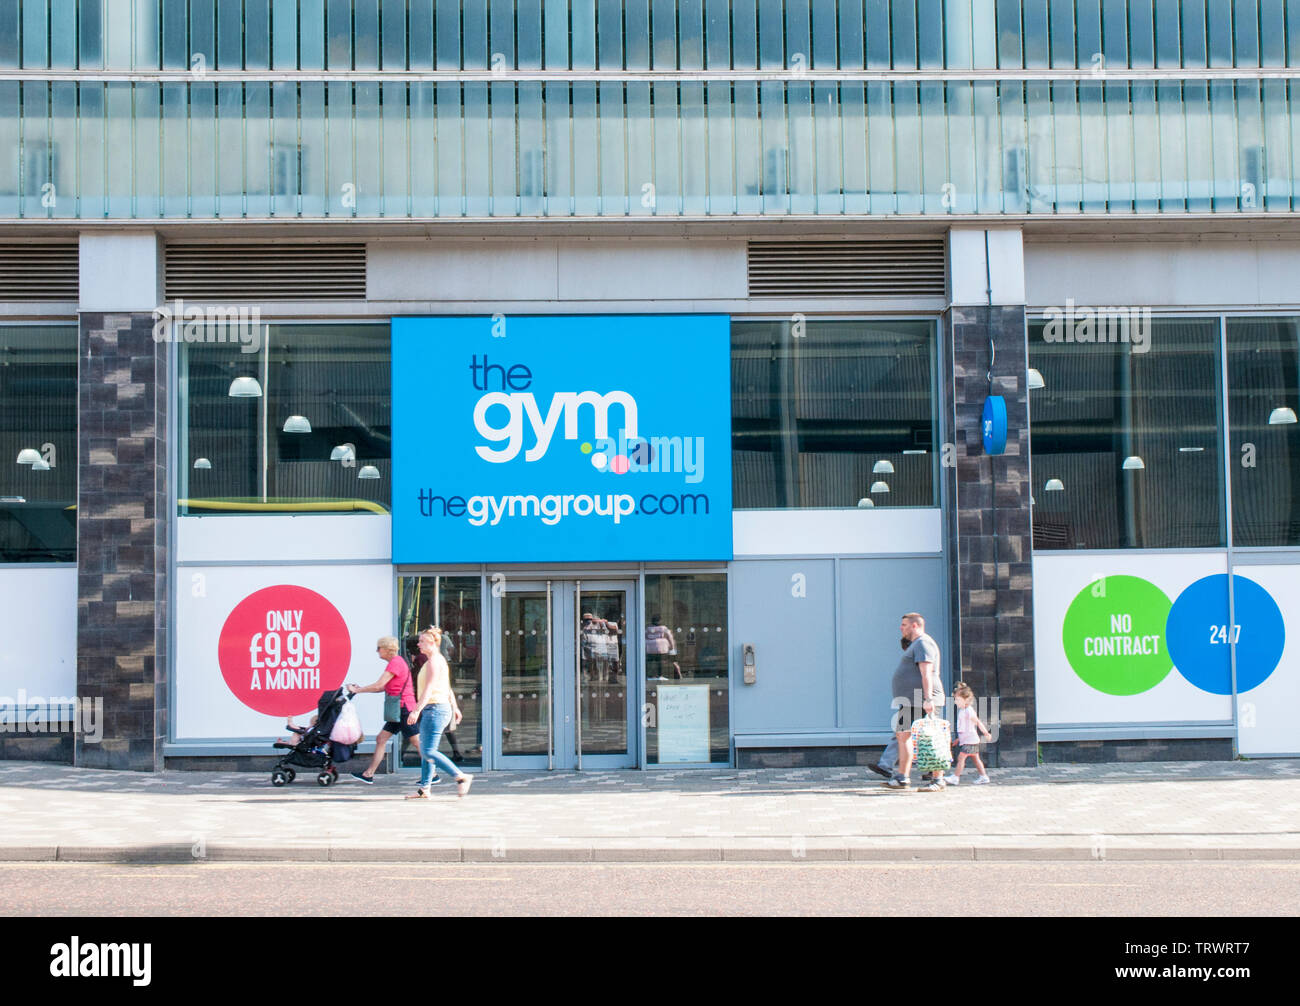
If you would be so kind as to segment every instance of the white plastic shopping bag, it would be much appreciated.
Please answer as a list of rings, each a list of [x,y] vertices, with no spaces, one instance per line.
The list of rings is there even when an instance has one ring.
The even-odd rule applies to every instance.
[[[341,710],[330,733],[330,740],[337,743],[347,745],[353,745],[359,742],[362,736],[362,727],[359,716],[351,699],[347,698],[344,702]]]

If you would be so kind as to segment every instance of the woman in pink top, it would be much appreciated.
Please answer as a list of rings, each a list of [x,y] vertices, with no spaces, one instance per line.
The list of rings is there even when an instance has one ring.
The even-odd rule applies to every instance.
[[[419,730],[407,722],[409,713],[416,705],[409,666],[399,654],[399,642],[394,636],[383,636],[377,642],[377,655],[386,662],[385,670],[375,682],[365,686],[346,685],[353,694],[385,692],[385,722],[376,739],[375,750],[368,768],[362,772],[350,773],[353,777],[367,784],[373,784],[375,771],[383,758],[389,739],[398,733],[412,740],[419,750]]]
[[[421,780],[415,794],[408,795],[406,799],[428,799],[431,782],[439,769],[452,775],[457,783],[458,796],[464,797],[468,792],[473,779],[438,749],[441,737],[449,724],[461,722],[462,716],[451,685],[449,667],[441,652],[442,629],[431,626],[419,635],[419,649],[428,658],[420,673],[418,702],[407,718],[407,724],[419,727],[421,757]]]

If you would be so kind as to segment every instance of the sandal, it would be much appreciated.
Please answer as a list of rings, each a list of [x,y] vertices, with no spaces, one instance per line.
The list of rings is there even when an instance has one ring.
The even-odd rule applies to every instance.
[[[430,799],[430,794],[425,788],[417,788],[416,793],[407,795],[403,798],[407,800],[422,799]]]

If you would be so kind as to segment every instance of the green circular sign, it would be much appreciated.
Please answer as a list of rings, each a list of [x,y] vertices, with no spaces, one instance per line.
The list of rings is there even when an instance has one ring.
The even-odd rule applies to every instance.
[[[1066,613],[1063,628],[1063,644],[1068,661],[1075,672],[1088,686],[1110,695],[1133,695],[1147,691],[1165,678],[1174,665],[1166,644],[1165,630],[1172,604],[1163,591],[1145,579],[1125,574],[1098,579],[1079,592]]]

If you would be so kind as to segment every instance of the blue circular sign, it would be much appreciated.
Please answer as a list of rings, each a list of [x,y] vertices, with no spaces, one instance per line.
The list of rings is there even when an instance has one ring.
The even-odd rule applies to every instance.
[[[1178,596],[1171,609],[1166,625],[1167,644],[1177,670],[1193,685],[1212,694],[1231,695],[1230,643],[1236,645],[1237,689],[1239,693],[1250,691],[1269,677],[1279,663],[1285,643],[1284,619],[1276,602],[1262,586],[1241,575],[1233,576],[1235,625],[1228,625],[1228,574],[1215,574],[1196,581]]]
[[[1007,439],[1007,412],[1005,400],[1002,396],[987,396],[984,403],[982,418],[982,429],[984,449],[987,454],[995,455],[1004,453]]]

